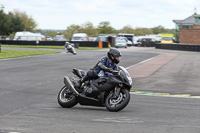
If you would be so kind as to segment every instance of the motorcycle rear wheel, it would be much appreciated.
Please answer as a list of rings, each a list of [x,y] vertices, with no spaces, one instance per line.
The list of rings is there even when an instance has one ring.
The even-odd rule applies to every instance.
[[[77,98],[73,95],[73,91],[72,93],[69,88],[66,87],[68,86],[64,86],[59,92],[57,98],[59,105],[64,108],[70,108],[74,106],[78,103]]]
[[[129,90],[125,89],[121,89],[118,97],[116,98],[112,97],[114,96],[114,92],[110,93],[107,97],[105,103],[105,107],[106,105],[107,110],[114,112],[117,112],[125,108],[129,102],[130,100],[130,95]]]

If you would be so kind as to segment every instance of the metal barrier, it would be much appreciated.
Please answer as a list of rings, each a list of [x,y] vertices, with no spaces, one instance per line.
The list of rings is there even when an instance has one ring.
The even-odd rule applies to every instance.
[[[44,46],[64,46],[66,41],[39,41],[38,43],[35,41],[26,41],[10,40],[0,40],[0,43],[8,45],[36,45],[41,46],[39,45]],[[99,47],[99,42],[91,41],[69,41],[70,43],[74,43],[75,47],[75,48],[82,47]],[[102,48],[108,48],[108,42],[102,42]]]
[[[178,43],[170,44],[165,44],[159,43],[155,45],[155,48],[160,49],[166,49],[175,50],[190,51],[195,51],[200,52],[200,44],[182,44]]]

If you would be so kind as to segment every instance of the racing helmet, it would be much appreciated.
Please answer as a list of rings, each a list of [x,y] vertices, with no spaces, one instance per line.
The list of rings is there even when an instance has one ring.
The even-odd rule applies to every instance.
[[[121,52],[115,48],[110,48],[110,49],[107,54],[107,55],[112,62],[118,64],[120,61],[119,57],[121,57]]]
[[[67,42],[66,40],[65,44],[69,44],[68,40]]]

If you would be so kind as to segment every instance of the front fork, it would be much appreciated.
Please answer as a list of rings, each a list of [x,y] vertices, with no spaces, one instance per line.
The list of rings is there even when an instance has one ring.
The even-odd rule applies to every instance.
[[[119,85],[117,85],[115,88],[113,97],[116,98],[118,98],[121,88],[120,86],[122,85],[117,86]]]

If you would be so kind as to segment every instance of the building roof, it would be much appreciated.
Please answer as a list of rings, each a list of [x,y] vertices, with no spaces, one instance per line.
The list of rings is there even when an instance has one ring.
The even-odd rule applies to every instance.
[[[197,15],[195,14],[192,15],[187,18],[183,20],[173,20],[174,23],[179,24],[192,24],[190,25],[194,24],[194,15]]]

